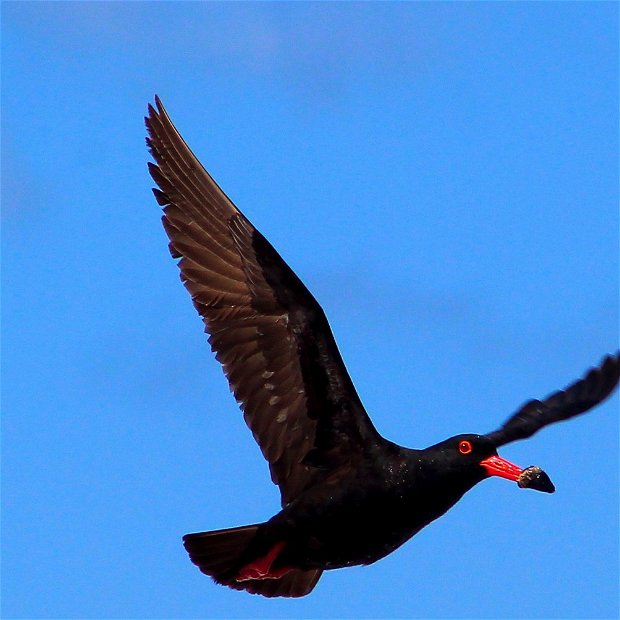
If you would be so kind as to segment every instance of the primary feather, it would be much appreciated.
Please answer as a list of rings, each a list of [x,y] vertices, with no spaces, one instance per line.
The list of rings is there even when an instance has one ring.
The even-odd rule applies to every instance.
[[[276,251],[229,199],[195,157],[170,120],[160,100],[156,98],[156,109],[149,105],[147,144],[156,163],[149,165],[150,173],[159,187],[154,193],[164,212],[163,221],[173,257],[178,258],[181,278],[205,324],[211,346],[223,368],[232,390],[244,413],[245,419],[270,466],[272,480],[280,487],[283,506],[324,477],[320,462],[329,461],[333,473],[334,465],[347,468],[362,455],[367,440],[378,436],[362,405],[342,360],[324,313],[312,295]]]

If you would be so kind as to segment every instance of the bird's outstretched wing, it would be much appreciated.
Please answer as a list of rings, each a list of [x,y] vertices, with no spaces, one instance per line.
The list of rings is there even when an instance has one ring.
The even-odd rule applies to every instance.
[[[198,161],[172,123],[158,97],[155,110],[151,105],[145,119],[149,136],[146,140],[156,164],[148,163],[151,176],[159,187],[153,191],[164,212],[163,223],[169,238],[171,255],[179,260],[180,276],[205,324],[211,346],[223,368],[232,390],[244,413],[244,417],[270,466],[272,479],[280,488],[283,505],[326,476],[355,465],[368,446],[380,439],[362,405],[342,360],[323,311],[309,291],[269,243],[228,198]]]
[[[590,369],[583,378],[565,388],[552,394],[544,400],[532,400],[523,405],[515,414],[508,419],[500,429],[486,435],[498,447],[513,441],[528,438],[544,426],[558,421],[565,420],[586,412],[600,403],[610,395],[620,379],[620,352],[613,355],[606,356],[598,367]]]

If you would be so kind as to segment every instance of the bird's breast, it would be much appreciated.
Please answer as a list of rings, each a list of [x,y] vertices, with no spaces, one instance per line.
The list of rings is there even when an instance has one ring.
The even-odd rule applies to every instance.
[[[398,483],[398,478],[374,480],[366,478],[363,485],[352,482],[329,489],[318,489],[294,502],[275,518],[286,520],[286,527],[290,533],[289,554],[294,555],[297,564],[308,567],[335,568],[372,563],[390,553],[405,542],[436,517],[415,495],[407,485]]]

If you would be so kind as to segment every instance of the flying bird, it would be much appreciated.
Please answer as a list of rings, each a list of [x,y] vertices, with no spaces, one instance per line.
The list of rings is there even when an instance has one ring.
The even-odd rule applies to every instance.
[[[152,190],[160,206],[172,256],[179,261],[180,276],[204,322],[210,344],[269,467],[272,481],[280,488],[282,510],[266,522],[227,529],[188,534],[182,540],[192,562],[219,584],[269,597],[300,597],[310,593],[325,570],[372,563],[386,556],[448,510],[473,486],[492,475],[518,482],[518,486],[553,493],[554,487],[546,473],[537,467],[519,468],[499,456],[496,449],[510,442],[528,438],[544,426],[584,413],[609,397],[620,379],[620,353],[609,355],[577,381],[541,400],[530,400],[497,430],[487,434],[460,434],[423,449],[408,449],[381,437],[364,408],[345,367],[324,312],[309,290],[270,244],[230,200],[196,158],[171,121],[158,96],[145,119],[148,132],[147,143],[155,163],[147,164],[157,188]]]

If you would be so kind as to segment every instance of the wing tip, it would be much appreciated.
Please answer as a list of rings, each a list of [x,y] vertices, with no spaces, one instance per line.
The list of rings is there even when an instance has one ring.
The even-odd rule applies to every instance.
[[[609,354],[604,357],[598,368],[594,370],[600,373],[603,384],[600,389],[604,395],[602,396],[601,401],[610,396],[620,381],[620,350],[613,354]]]
[[[620,372],[620,350],[618,350],[614,353],[610,353],[605,356],[604,357],[601,362],[600,367],[604,367],[606,366],[610,369]]]
[[[150,101],[147,105],[147,116],[144,117],[145,124],[149,133],[152,137],[154,133],[154,128],[153,124],[157,122],[161,123],[165,120],[169,120],[169,118],[165,108],[159,96],[155,93],[154,98],[155,107]]]
[[[516,440],[527,438],[545,426],[559,421],[568,419],[585,412],[601,404],[611,396],[620,381],[620,350],[605,355],[597,366],[590,367],[580,379],[542,400],[531,400],[526,403],[497,430],[486,435],[497,447]],[[569,408],[565,415],[555,415],[551,419],[535,421],[535,416],[548,414],[555,409],[573,407],[572,412]]]

